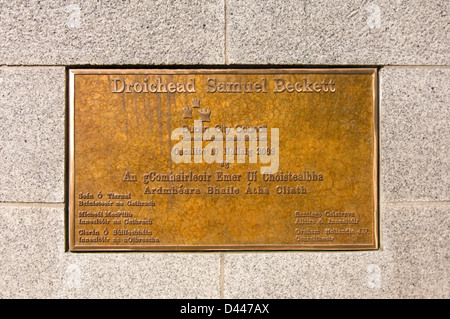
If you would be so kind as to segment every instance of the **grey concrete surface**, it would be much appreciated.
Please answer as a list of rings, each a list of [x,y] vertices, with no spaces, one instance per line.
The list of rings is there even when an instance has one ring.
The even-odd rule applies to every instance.
[[[350,64],[367,65],[448,65],[450,61],[450,54],[448,48],[450,41],[450,26],[448,18],[448,2],[435,0],[424,3],[419,1],[362,1],[348,0],[339,2],[322,0],[287,0],[266,1],[248,0],[229,0],[227,6],[227,53],[229,62],[237,64],[303,64],[346,65]]]
[[[65,125],[65,72],[63,67],[1,67],[0,73],[0,202],[64,202],[64,181]]]
[[[224,63],[224,0],[212,1],[90,1],[0,1],[0,37],[2,41],[0,48],[0,64],[15,65],[29,64],[38,65],[63,65],[86,64],[90,65],[137,64],[159,65],[178,64],[211,64]]]

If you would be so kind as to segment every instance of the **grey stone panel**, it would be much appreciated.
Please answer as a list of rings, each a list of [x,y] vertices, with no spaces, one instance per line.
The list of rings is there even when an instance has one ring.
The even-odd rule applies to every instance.
[[[415,203],[407,207],[397,204],[385,208],[386,219],[382,228],[385,246],[389,253],[393,254],[393,261],[395,265],[395,276],[387,280],[392,280],[395,290],[400,298],[443,298],[448,299],[450,295],[449,269],[450,255],[449,247],[450,243],[449,231],[450,227],[450,203],[422,204]]]
[[[0,201],[7,202],[15,201],[22,202],[64,202],[64,167],[65,77],[65,72],[63,67],[2,67],[0,73]]]
[[[219,298],[219,279],[220,265],[218,253],[73,253],[65,251],[64,209],[47,207],[10,207],[0,207],[0,271],[1,275],[0,286],[0,298]]]
[[[450,26],[448,16],[448,1],[433,0],[425,2],[417,1],[392,1],[388,0],[368,1],[287,0],[265,1],[249,0],[229,0],[227,7],[227,53],[229,62],[237,64],[318,64],[404,65],[448,65],[450,61]]]
[[[448,281],[449,241],[448,231],[450,224],[449,206],[422,206],[417,208],[405,206],[384,206],[381,221],[381,249],[374,251],[350,252],[306,252],[238,253],[226,254],[224,274],[224,298],[449,298],[450,290]]]
[[[381,163],[382,201],[450,201],[449,163],[450,137],[450,110],[449,106],[450,94],[446,84],[450,82],[450,68],[400,68],[390,67],[382,69],[381,74]]]
[[[20,64],[33,65],[63,65],[86,64],[90,65],[137,64],[213,64],[224,63],[224,0],[192,1],[76,1],[70,2],[59,0],[57,1],[0,1],[0,37],[2,41],[0,48],[0,64],[16,65]]]

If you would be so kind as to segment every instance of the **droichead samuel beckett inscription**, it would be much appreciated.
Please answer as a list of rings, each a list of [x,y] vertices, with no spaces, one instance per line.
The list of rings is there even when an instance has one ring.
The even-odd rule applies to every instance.
[[[353,250],[378,248],[377,113],[377,69],[354,69],[236,69],[232,70],[76,69],[69,71],[69,244],[72,251],[114,250],[159,251],[202,250]]]

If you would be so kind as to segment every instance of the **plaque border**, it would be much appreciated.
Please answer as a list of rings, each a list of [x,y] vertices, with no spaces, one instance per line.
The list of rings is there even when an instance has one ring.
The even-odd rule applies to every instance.
[[[68,250],[72,252],[175,252],[232,251],[353,251],[376,250],[380,249],[379,240],[380,235],[379,222],[379,211],[380,207],[379,200],[379,167],[380,163],[379,144],[379,101],[378,94],[379,90],[378,67],[367,67],[355,68],[351,67],[335,68],[263,68],[228,68],[224,69],[210,68],[189,69],[139,68],[68,68],[68,112],[69,116],[68,123],[68,164],[69,168],[68,179],[68,213],[69,217],[68,224]],[[74,107],[75,94],[74,79],[75,75],[134,74],[138,75],[142,73],[167,75],[192,74],[297,74],[371,74],[373,79],[372,91],[373,95],[373,147],[374,161],[373,166],[374,222],[374,244],[323,244],[319,245],[291,244],[268,244],[216,245],[141,245],[137,246],[131,245],[116,246],[112,245],[76,245],[74,241],[75,235],[75,227],[74,220],[75,216],[74,169],[74,149],[75,145],[74,138]]]

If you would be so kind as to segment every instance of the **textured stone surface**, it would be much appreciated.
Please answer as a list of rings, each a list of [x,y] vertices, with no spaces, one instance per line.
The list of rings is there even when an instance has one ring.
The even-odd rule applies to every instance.
[[[120,253],[110,254],[100,253],[78,254],[65,252],[64,208],[57,208],[0,207],[0,298],[219,298],[219,253]]]
[[[449,266],[450,258],[450,252],[449,248],[450,242],[450,206],[447,202],[432,205],[422,204],[413,204],[407,208],[397,204],[385,209],[386,218],[382,228],[382,239],[387,252],[393,255],[393,262],[395,266],[394,277],[386,279],[393,281],[392,287],[401,298],[450,298]]]
[[[446,84],[450,82],[450,68],[394,68],[390,67],[381,70],[381,163],[382,201],[409,201],[450,200],[449,166],[450,132],[450,110],[449,106],[450,94]]]
[[[65,73],[63,68],[57,67],[44,68],[40,67],[2,67],[0,73],[0,201],[49,202],[64,202],[64,129],[65,95]]]
[[[228,0],[227,10],[228,58],[230,63],[245,64],[365,64],[418,64],[429,65],[433,64],[448,65],[450,60],[450,53],[448,49],[450,41],[450,26],[448,16],[448,2],[439,0],[427,1],[426,5],[419,1],[361,1],[349,0],[336,2],[323,0],[292,0],[260,1]]]
[[[381,221],[382,247],[379,251],[363,252],[327,252],[225,253],[224,286],[224,298],[450,298],[450,289],[448,281],[449,243],[448,231],[450,223],[447,204],[423,205],[419,207],[394,205],[381,208],[384,213]],[[0,244],[0,298],[218,298],[220,289],[219,253],[69,253],[64,251],[65,245],[63,207],[4,207],[0,208],[1,239]]]
[[[450,224],[449,206],[423,206],[414,208],[405,206],[393,207],[383,207],[383,215],[381,221],[381,247],[380,251],[364,252],[313,252],[237,253],[225,255],[224,298],[449,298],[450,290],[448,281],[449,241],[448,231]]]
[[[70,2],[60,0],[56,1],[0,1],[0,37],[2,41],[0,48],[0,64],[46,64],[50,65],[83,64],[215,64],[224,62],[224,0],[212,1],[134,1],[76,1]]]

